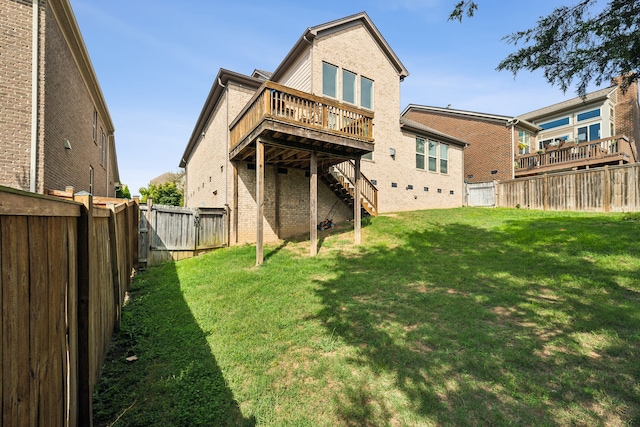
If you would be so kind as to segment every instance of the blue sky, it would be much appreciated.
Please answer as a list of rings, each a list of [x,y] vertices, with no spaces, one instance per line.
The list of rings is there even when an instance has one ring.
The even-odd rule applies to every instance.
[[[306,28],[365,10],[411,74],[401,85],[401,108],[410,103],[476,111],[506,115],[517,115],[576,96],[572,89],[565,94],[545,81],[541,73],[521,72],[515,79],[510,73],[495,71],[495,66],[515,48],[502,41],[502,36],[532,27],[540,17],[568,1],[546,0],[542,2],[481,0],[475,17],[459,23],[446,20],[456,0],[393,0],[297,2],[279,0],[265,1],[173,0],[70,0],[115,126],[115,136],[121,181],[135,194],[153,178],[167,171],[177,171],[180,160],[206,97],[220,67],[250,75],[254,69],[274,70]]]

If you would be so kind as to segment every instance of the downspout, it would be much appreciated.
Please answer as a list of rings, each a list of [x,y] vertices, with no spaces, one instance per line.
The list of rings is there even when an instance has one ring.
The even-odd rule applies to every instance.
[[[229,147],[229,138],[230,130],[228,129],[229,119],[229,107],[228,90],[225,90],[226,110],[226,119],[227,127],[226,134],[225,149],[227,154],[225,157],[225,171],[224,169],[225,177],[225,194],[224,205],[228,206],[229,202],[228,195],[228,176],[230,165],[230,161],[228,157]],[[228,88],[222,82],[220,78],[218,78],[218,84],[224,89]]]
[[[113,133],[110,133],[107,138],[106,144],[107,143],[105,159],[106,165],[106,197],[109,197],[109,184],[110,166],[111,162],[110,161],[110,141],[113,141],[113,137],[114,137]],[[114,193],[114,198],[115,196],[115,191]]]
[[[520,122],[518,118],[513,118],[507,122],[507,126],[510,126],[511,138],[511,179],[515,179],[515,160],[516,156],[515,151],[515,125]]]
[[[39,81],[38,77],[39,67],[39,0],[33,0],[32,4],[33,10],[32,35],[32,89],[31,140],[30,175],[30,191],[35,193],[37,189],[36,183],[37,173],[38,125],[38,85]]]
[[[511,179],[514,179],[515,175],[515,151],[514,142],[515,144],[514,135],[515,123],[512,123],[511,126]]]

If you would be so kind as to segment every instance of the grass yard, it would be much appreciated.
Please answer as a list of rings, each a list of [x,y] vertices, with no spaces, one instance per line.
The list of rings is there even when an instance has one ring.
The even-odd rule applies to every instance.
[[[522,210],[464,208],[403,213],[375,218],[363,229],[363,246],[352,246],[353,232],[344,226],[320,233],[322,247],[317,257],[308,257],[309,242],[288,242],[265,248],[265,265],[255,269],[255,247],[236,247],[151,269],[135,278],[120,332],[115,338],[94,397],[94,424],[102,426],[467,426],[539,425],[620,426],[640,425],[640,215],[537,212]],[[139,360],[128,363],[125,358],[136,355]]]

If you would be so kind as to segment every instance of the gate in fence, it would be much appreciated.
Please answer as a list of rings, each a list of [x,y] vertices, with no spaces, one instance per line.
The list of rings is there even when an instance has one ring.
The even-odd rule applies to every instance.
[[[474,207],[492,207],[496,205],[496,181],[490,181],[492,182],[472,183],[466,184],[467,194],[467,206]]]
[[[140,246],[139,261],[142,268],[157,265],[164,262],[192,257],[200,251],[228,246],[229,216],[226,208],[202,208],[194,209],[150,204],[140,206]]]

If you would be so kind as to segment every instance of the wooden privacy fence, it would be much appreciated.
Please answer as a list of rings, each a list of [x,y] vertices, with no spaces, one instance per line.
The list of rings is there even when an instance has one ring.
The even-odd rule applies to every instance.
[[[141,211],[139,229],[140,233],[139,254],[140,265],[153,266],[172,260],[177,260],[192,257],[200,251],[228,246],[229,238],[229,216],[226,208],[202,208],[194,209],[172,206],[154,205],[150,200],[147,205],[140,206]]]
[[[73,201],[0,187],[0,314],[2,318],[0,358],[0,393],[2,404],[0,418],[2,426],[92,426],[92,392],[99,375],[113,330],[120,322],[120,312],[133,270],[137,264],[137,243],[138,208],[137,203],[114,199],[98,201],[106,207],[95,207],[91,195],[78,193]],[[64,193],[65,198],[72,198],[71,193]]]
[[[640,211],[640,163],[625,165],[613,166],[545,175],[499,182],[498,187],[498,207],[519,207],[544,210],[564,210],[610,212],[617,212]]]

